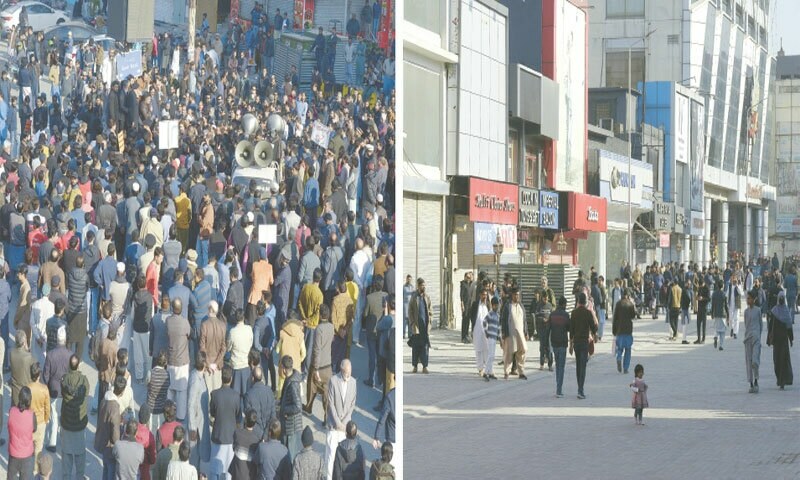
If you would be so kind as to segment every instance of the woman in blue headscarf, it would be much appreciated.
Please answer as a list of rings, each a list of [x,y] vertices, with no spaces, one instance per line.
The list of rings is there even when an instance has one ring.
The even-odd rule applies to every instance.
[[[769,328],[767,344],[772,346],[773,350],[773,354],[774,368],[777,380],[777,384],[782,391],[786,385],[792,385],[793,381],[793,377],[789,347],[793,345],[792,314],[787,306],[785,291],[781,291],[778,295],[778,301],[776,306],[771,309],[770,313],[772,320],[769,324]]]

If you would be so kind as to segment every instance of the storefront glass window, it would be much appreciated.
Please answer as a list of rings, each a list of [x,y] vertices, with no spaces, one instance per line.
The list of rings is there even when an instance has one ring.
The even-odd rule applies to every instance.
[[[444,156],[442,150],[443,127],[442,116],[442,77],[441,73],[412,62],[405,61],[405,74],[406,90],[415,94],[405,96],[405,105],[406,119],[404,126],[406,137],[404,149],[404,158],[407,162],[441,168]],[[421,104],[425,108],[418,108]]]

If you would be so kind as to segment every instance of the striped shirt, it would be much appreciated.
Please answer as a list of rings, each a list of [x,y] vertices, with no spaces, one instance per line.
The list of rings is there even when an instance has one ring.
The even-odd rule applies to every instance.
[[[499,337],[500,330],[499,325],[499,314],[495,311],[490,311],[484,320],[485,324],[485,332],[487,340],[496,341]]]
[[[152,415],[163,414],[165,404],[170,383],[169,375],[166,369],[156,366],[152,371],[148,388],[147,403],[151,410]]]

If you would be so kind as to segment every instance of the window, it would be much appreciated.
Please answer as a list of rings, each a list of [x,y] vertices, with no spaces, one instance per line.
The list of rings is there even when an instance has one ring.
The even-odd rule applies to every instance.
[[[729,14],[727,15],[732,15],[732,9],[731,0],[723,0],[722,6],[723,8],[723,12]]]
[[[404,145],[404,158],[413,164],[422,165],[441,168],[444,156],[442,149],[442,139],[445,133],[443,127],[442,73],[405,60],[405,79],[407,91],[414,95],[404,95],[404,107],[406,114],[406,121],[404,127],[406,138]]]
[[[644,18],[645,14],[645,0],[607,0],[606,7],[606,18]]]
[[[628,88],[628,51],[606,52],[606,86]],[[630,79],[632,88],[635,88],[638,82],[643,82],[645,75],[645,54],[644,50],[633,50],[631,53],[630,65],[631,63],[631,77]]]
[[[755,20],[753,16],[748,16],[748,34],[755,39],[757,39],[757,32],[755,24]]]
[[[441,20],[441,6],[443,2],[427,0],[407,0],[404,5],[405,19],[418,26],[437,34],[442,35],[443,28]]]
[[[741,5],[737,5],[736,8],[736,24],[741,27],[744,28],[744,14],[743,9]]]
[[[528,187],[537,188],[541,188],[543,183],[540,178],[541,168],[540,162],[541,150],[541,145],[535,143],[535,139],[528,135],[525,147],[525,174],[524,185]]]

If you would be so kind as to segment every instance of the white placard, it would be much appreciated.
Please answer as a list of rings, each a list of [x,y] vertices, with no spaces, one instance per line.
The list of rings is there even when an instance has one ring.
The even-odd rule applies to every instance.
[[[259,244],[273,244],[277,243],[277,225],[262,224],[258,226],[258,240]]]
[[[312,133],[311,137],[312,141],[324,149],[327,149],[330,141],[330,136],[332,129],[326,126],[319,121],[315,121],[313,125]]]
[[[142,75],[142,54],[141,50],[134,50],[124,53],[118,53],[115,58],[117,73],[116,77],[119,82],[130,77],[138,77]]]
[[[159,122],[159,149],[164,150],[169,149],[178,148],[179,144],[179,120],[163,120]]]

